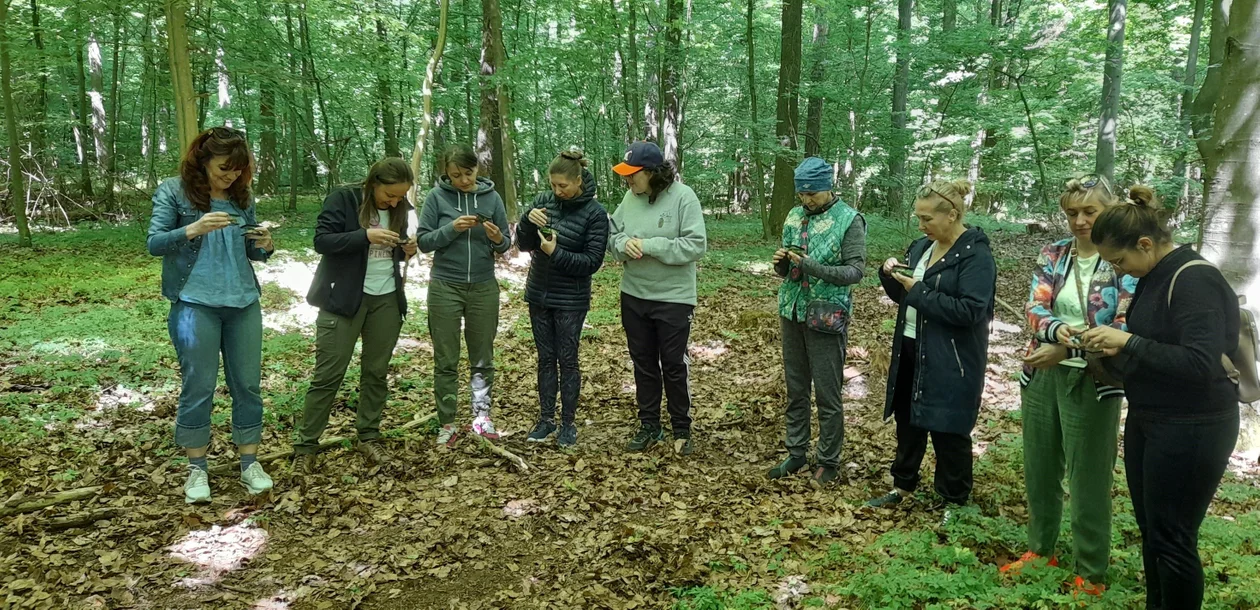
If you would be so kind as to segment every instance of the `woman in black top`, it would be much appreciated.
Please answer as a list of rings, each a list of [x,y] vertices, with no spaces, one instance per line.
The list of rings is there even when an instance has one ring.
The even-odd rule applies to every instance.
[[[390,362],[407,309],[401,266],[418,251],[415,240],[408,238],[408,217],[411,207],[405,196],[414,183],[411,167],[400,158],[385,158],[372,165],[363,184],[340,188],[329,194],[318,217],[313,248],[322,256],[306,300],[320,309],[316,321],[316,363],[298,426],[295,447],[295,471],[301,474],[315,473],[320,440],[358,340],[362,338],[360,389],[356,413],[357,448],[373,466],[390,461],[380,442],[379,424],[388,394],[387,376]]]
[[[1151,188],[1136,185],[1129,192],[1129,204],[1111,207],[1096,219],[1091,236],[1105,262],[1139,280],[1127,317],[1128,333],[1112,327],[1097,327],[1081,335],[1085,348],[1128,358],[1123,370],[1129,407],[1124,436],[1126,474],[1143,543],[1143,559],[1148,587],[1146,608],[1164,610],[1200,609],[1204,593],[1204,575],[1197,549],[1199,529],[1239,435],[1238,389],[1227,373],[1223,357],[1237,350],[1240,319],[1237,298],[1222,274],[1188,246],[1175,246]]]
[[[552,189],[539,194],[528,213],[521,218],[517,233],[520,251],[531,253],[531,263],[524,297],[529,306],[531,325],[538,354],[537,378],[540,406],[539,420],[526,440],[530,442],[543,442],[555,432],[558,446],[571,447],[578,441],[575,420],[581,386],[581,373],[579,365],[579,341],[591,298],[591,277],[602,265],[608,237],[608,215],[596,198],[596,183],[582,151],[575,147],[559,154],[547,168]],[[557,391],[561,400],[561,422],[557,429],[555,413]]]

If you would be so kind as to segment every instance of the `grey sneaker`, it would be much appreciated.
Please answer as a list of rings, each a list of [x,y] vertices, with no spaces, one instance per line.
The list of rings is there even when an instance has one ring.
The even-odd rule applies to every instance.
[[[208,481],[208,473],[200,468],[195,466],[189,465],[189,477],[184,484],[185,502],[189,504],[210,502],[211,497],[211,491]]]
[[[256,495],[271,491],[273,484],[271,477],[264,470],[260,463],[254,462],[241,474],[240,481],[251,495]]]
[[[571,448],[577,445],[577,430],[575,424],[571,423],[561,424],[557,438],[557,445],[561,447]]]

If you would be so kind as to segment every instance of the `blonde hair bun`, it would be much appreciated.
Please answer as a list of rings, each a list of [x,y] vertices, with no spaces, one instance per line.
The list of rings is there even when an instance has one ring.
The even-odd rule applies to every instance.
[[[1128,194],[1129,203],[1150,210],[1161,211],[1162,209],[1159,199],[1151,187],[1139,184],[1130,187]]]

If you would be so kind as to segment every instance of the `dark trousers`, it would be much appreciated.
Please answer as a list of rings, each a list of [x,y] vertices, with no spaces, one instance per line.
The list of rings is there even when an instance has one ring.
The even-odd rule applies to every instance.
[[[688,342],[694,305],[649,301],[621,293],[621,311],[623,326],[627,336],[628,348],[633,364],[640,424],[646,428],[661,429],[662,384],[668,401],[671,428],[674,433],[689,433],[691,425],[691,399],[688,380],[689,375]]]
[[[830,334],[807,329],[806,324],[780,317],[782,341],[782,354],[788,399],[785,417],[786,423],[786,446],[791,457],[805,458],[811,439],[811,389],[817,405],[819,425],[819,438],[817,446],[817,463],[824,466],[838,467],[844,438],[844,412],[842,398],[843,373],[845,366],[846,334]]]
[[[570,425],[574,421],[579,400],[582,380],[579,364],[579,342],[584,321],[587,314],[587,310],[566,310],[544,307],[532,304],[529,308],[532,330],[538,356],[537,377],[540,405],[540,420],[554,422],[557,392],[559,391],[562,408],[562,423]]]
[[[1201,607],[1204,594],[1204,575],[1198,551],[1198,531],[1232,454],[1239,432],[1240,421],[1237,411],[1224,418],[1198,422],[1173,421],[1143,415],[1139,404],[1130,408],[1125,428],[1124,461],[1136,519],[1142,535],[1142,549],[1147,588],[1146,609],[1151,610],[1196,610]]]
[[[966,504],[973,485],[973,459],[970,435],[931,431],[912,425],[911,416],[914,376],[918,358],[916,341],[904,337],[894,396],[894,417],[896,424],[897,446],[891,472],[896,488],[909,492],[915,491],[920,480],[920,467],[925,456],[930,435],[936,458],[934,489],[947,502],[953,504]]]

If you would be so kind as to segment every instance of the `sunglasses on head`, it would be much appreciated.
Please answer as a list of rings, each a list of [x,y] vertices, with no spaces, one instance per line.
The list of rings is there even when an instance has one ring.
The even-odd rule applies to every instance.
[[[215,127],[210,129],[214,136],[221,139],[240,138],[244,139],[244,134],[242,131],[228,127]]]
[[[930,183],[919,188],[916,194],[916,198],[923,199],[928,197],[933,194],[937,195],[949,203],[953,207],[958,210],[962,209],[960,204],[955,201],[938,190],[934,188]]]
[[[1081,176],[1077,178],[1083,188],[1090,189],[1101,185],[1104,190],[1110,195],[1113,195],[1110,185],[1104,177],[1096,173],[1092,173]]]

